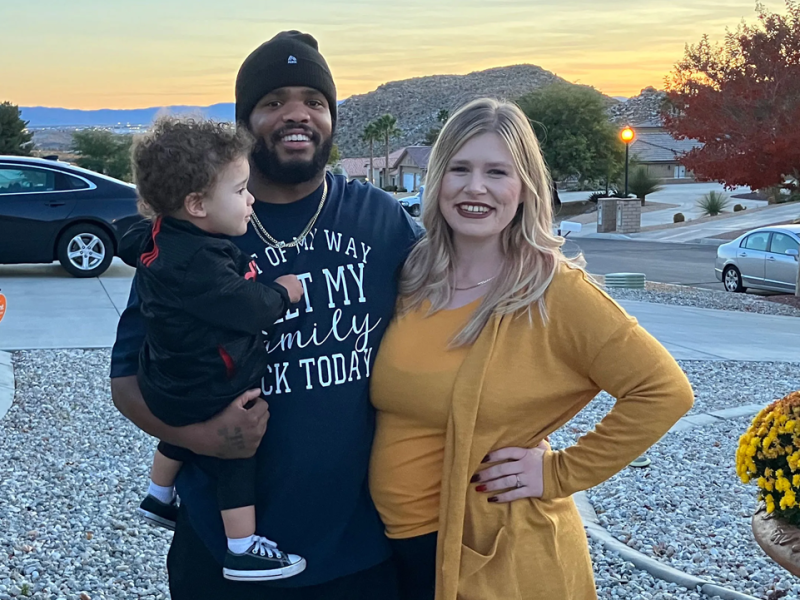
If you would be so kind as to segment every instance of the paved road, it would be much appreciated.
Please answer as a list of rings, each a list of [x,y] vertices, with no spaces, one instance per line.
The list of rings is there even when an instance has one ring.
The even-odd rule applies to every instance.
[[[680,244],[603,239],[581,238],[568,239],[565,252],[575,254],[580,248],[585,254],[590,272],[601,275],[616,272],[637,272],[644,273],[649,281],[656,281],[666,283],[677,283],[713,289],[723,290],[722,284],[716,280],[714,272],[714,263],[716,255],[716,247],[696,244]]]

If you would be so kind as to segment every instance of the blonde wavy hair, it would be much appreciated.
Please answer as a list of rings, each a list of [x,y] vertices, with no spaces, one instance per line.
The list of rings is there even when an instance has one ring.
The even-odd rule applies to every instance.
[[[552,233],[553,215],[551,201],[551,179],[536,137],[527,118],[519,107],[512,103],[485,98],[473,101],[458,110],[445,124],[431,152],[424,196],[422,221],[426,229],[426,235],[413,250],[403,268],[400,284],[400,315],[420,308],[426,300],[431,303],[429,315],[446,308],[450,302],[455,288],[455,254],[451,230],[440,210],[438,200],[443,180],[452,157],[472,138],[487,133],[496,133],[505,141],[513,158],[515,169],[522,182],[521,203],[512,221],[501,234],[502,249],[506,258],[505,263],[468,323],[452,340],[452,347],[473,344],[493,315],[526,314],[532,322],[532,306],[537,305],[544,322],[548,321],[544,295],[561,264],[581,269],[586,265],[583,257],[568,258],[560,251],[565,239]]]

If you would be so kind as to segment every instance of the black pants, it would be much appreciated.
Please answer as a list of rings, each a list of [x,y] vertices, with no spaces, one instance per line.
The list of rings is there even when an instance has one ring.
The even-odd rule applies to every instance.
[[[400,600],[433,600],[435,591],[435,576],[437,532],[426,535],[404,539],[390,539],[400,590]]]
[[[194,462],[214,480],[218,505],[220,510],[225,510],[255,505],[256,496],[255,487],[257,461],[255,457],[244,459],[224,460],[206,456],[197,455],[184,448],[171,445],[161,441],[158,446],[158,451],[168,458],[183,462]]]
[[[301,588],[284,588],[268,587],[255,583],[236,582],[224,579],[221,566],[213,558],[190,524],[185,509],[181,509],[167,560],[171,600],[399,600],[394,563],[390,560],[370,569],[322,584]]]

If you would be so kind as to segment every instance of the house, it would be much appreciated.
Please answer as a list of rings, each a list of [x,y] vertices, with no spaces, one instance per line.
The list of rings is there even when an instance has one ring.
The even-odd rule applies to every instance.
[[[662,124],[658,121],[649,121],[632,126],[636,133],[636,137],[630,147],[630,157],[640,165],[646,168],[649,175],[668,183],[693,182],[695,176],[680,163],[680,157],[685,153],[703,144],[695,140],[677,140],[664,130]]]
[[[431,146],[410,146],[403,149],[402,152],[394,164],[394,174],[395,180],[399,182],[398,187],[404,188],[408,191],[417,191],[419,187],[424,181],[425,175],[427,174],[428,164],[431,152]]]
[[[416,191],[423,182],[426,174],[431,148],[426,146],[409,146],[392,152],[389,156],[390,169],[388,182],[384,186],[383,175],[385,156],[374,156],[373,161],[373,180],[378,187],[395,186],[410,191]],[[369,157],[363,158],[343,158],[339,164],[349,180],[367,181],[369,170]]]

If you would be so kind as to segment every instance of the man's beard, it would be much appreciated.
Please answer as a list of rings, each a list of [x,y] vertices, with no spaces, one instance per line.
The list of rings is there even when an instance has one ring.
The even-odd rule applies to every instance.
[[[318,143],[319,134],[311,134],[312,140],[318,144],[311,160],[293,160],[283,163],[275,151],[269,147],[263,138],[258,138],[251,155],[253,165],[267,180],[275,183],[293,185],[307,182],[312,180],[324,170],[329,159],[333,144],[332,136]],[[273,138],[277,144],[280,138],[277,134]]]

